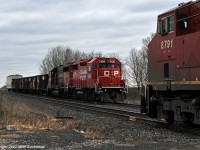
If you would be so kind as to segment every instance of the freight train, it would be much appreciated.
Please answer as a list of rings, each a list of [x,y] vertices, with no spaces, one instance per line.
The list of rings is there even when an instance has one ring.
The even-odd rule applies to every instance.
[[[12,80],[12,90],[16,92],[21,92],[39,94],[45,94],[51,96],[56,96],[72,98],[77,99],[85,99],[93,101],[95,100],[115,102],[120,101],[124,101],[126,97],[127,89],[125,82],[122,78],[122,74],[121,63],[118,59],[114,58],[92,58],[90,59],[81,59],[77,61],[63,66],[63,65],[56,67],[49,72],[49,74],[39,75],[34,76],[15,79]]]
[[[158,16],[157,27],[157,31],[155,35],[149,44],[148,57],[148,81],[146,85],[145,96],[142,96],[141,102],[142,106],[141,112],[146,113],[153,118],[164,118],[168,123],[172,123],[177,120],[186,124],[200,124],[200,1],[191,1],[187,3],[182,3],[178,5],[178,7],[161,14]]]

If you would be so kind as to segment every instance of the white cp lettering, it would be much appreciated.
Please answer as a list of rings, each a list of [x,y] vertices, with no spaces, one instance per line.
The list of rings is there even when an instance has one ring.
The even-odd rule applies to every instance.
[[[104,76],[110,76],[110,71],[104,71]],[[111,75],[117,76],[115,75],[119,74],[119,71],[113,71],[115,72]]]
[[[104,71],[104,76],[109,76],[110,74],[110,72],[108,71]]]
[[[114,71],[114,76],[115,76],[120,73],[118,71]]]

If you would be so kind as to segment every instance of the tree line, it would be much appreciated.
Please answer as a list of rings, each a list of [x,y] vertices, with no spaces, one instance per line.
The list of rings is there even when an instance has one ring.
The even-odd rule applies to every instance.
[[[61,65],[65,65],[69,63],[77,61],[78,59],[98,57],[115,57],[121,61],[122,63],[122,67],[123,77],[126,81],[129,86],[138,88],[138,90],[142,87],[143,87],[148,78],[147,73],[147,67],[148,59],[147,61],[148,49],[148,45],[152,38],[153,38],[154,34],[151,34],[149,37],[142,39],[142,46],[140,49],[132,48],[129,52],[129,53],[128,57],[123,60],[117,53],[104,54],[100,51],[96,52],[94,50],[88,53],[82,52],[79,50],[73,50],[72,48],[63,46],[58,46],[50,48],[48,52],[44,58],[42,60],[40,66],[40,73],[43,74],[48,74],[49,71],[56,67]]]

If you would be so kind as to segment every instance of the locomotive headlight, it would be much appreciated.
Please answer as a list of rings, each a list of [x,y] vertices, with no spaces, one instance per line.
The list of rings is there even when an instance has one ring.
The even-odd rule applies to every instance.
[[[107,89],[104,90],[107,91]]]

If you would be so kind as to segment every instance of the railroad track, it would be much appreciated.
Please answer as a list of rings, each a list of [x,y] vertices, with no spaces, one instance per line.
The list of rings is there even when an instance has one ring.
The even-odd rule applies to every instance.
[[[110,116],[117,118],[124,119],[122,120],[137,122],[143,124],[150,125],[156,127],[169,129],[176,132],[192,134],[196,135],[200,135],[200,129],[199,127],[191,128],[186,127],[182,125],[169,125],[163,120],[152,119],[147,117],[146,116],[145,114],[141,114],[137,112],[132,111],[128,111],[116,109],[106,108],[98,106],[92,105],[88,105],[88,103],[81,103],[69,101],[63,101],[63,99],[53,98],[52,97],[36,96],[24,94],[15,93],[1,92],[9,95],[14,95],[26,98],[35,98],[35,100],[46,103],[53,104],[59,106],[63,108],[68,108],[80,111],[87,112],[94,114],[94,113],[99,115],[100,114]]]
[[[148,119],[145,114],[141,114],[138,112],[122,110],[118,109],[108,108],[102,107],[98,105],[98,106],[92,104],[86,103],[82,103],[75,101],[75,102],[60,98],[56,98],[41,96],[37,96],[25,94],[17,93],[13,93],[3,92],[6,94],[20,96],[26,98],[34,98],[38,101],[47,103],[57,105],[63,108],[68,108],[85,112],[86,112],[105,115],[110,116],[128,121],[133,121],[142,123],[146,123],[146,124],[151,122],[151,124],[157,124],[164,123],[165,125],[165,122],[156,120]],[[121,104],[116,104],[119,105]],[[134,106],[133,104],[132,106]],[[136,107],[138,107],[137,105]]]

